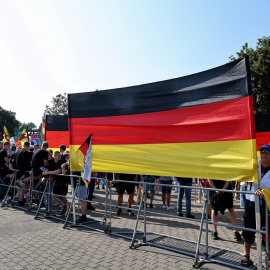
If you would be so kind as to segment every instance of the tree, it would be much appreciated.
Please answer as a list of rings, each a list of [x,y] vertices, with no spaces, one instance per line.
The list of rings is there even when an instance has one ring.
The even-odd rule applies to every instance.
[[[16,136],[17,134],[17,132],[21,123],[16,119],[16,113],[12,111],[10,111],[3,109],[0,105],[0,135],[1,141],[3,138],[3,128],[5,125],[9,133],[10,137]]]
[[[43,114],[44,119],[46,115],[67,115],[68,113],[68,108],[67,93],[63,93],[65,94],[59,94],[54,97],[53,98],[51,102],[52,104],[52,105],[50,108],[47,104]]]
[[[269,99],[270,101],[270,37],[264,37],[258,39],[256,49],[250,48],[248,47],[248,43],[245,43],[240,52],[236,52],[236,56],[231,56],[229,60],[235,60],[247,56],[249,57],[251,76],[251,81],[253,93],[254,109],[254,114],[269,114],[270,112]]]
[[[28,123],[22,123],[19,128],[19,130],[23,131],[21,130],[26,129],[28,131],[35,131],[33,132],[39,131],[39,130],[36,125],[32,122]]]

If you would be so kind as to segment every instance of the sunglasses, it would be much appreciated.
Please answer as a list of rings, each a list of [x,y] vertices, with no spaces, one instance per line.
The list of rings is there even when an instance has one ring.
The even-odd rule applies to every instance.
[[[268,154],[266,155],[270,154],[270,151],[268,150],[263,150],[259,152],[262,154]]]

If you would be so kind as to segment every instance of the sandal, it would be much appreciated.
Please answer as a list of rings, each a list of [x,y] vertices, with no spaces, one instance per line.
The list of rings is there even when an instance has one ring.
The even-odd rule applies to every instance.
[[[254,261],[250,260],[250,256],[248,255],[243,255],[243,258],[241,260],[241,265],[247,267],[249,267],[253,265],[253,262]]]

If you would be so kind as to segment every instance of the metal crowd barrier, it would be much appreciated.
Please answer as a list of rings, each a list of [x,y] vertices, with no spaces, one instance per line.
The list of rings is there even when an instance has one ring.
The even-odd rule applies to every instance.
[[[198,267],[202,264],[208,262],[213,262],[222,264],[231,267],[239,269],[262,269],[262,263],[264,263],[267,269],[269,264],[268,257],[268,246],[266,243],[266,253],[264,253],[265,259],[262,259],[261,238],[261,234],[265,234],[268,240],[268,209],[266,203],[266,230],[245,228],[240,226],[235,226],[223,223],[216,223],[208,220],[208,213],[207,208],[209,201],[209,191],[219,191],[233,193],[254,194],[253,192],[247,191],[242,191],[218,189],[189,186],[160,184],[145,182],[139,182],[143,187],[143,194],[139,209],[135,208],[128,208],[131,210],[138,212],[135,227],[133,233],[127,232],[113,232],[112,234],[131,240],[130,248],[132,249],[144,245],[148,245],[163,248],[191,256],[195,256],[193,267]],[[194,219],[161,213],[153,212],[146,209],[146,186],[150,185],[167,186],[180,188],[204,190],[206,194],[202,212],[201,219]],[[242,255],[240,252],[208,245],[208,225],[213,224],[229,228],[250,231],[257,233],[257,265],[254,265],[248,268],[241,265],[240,262]],[[147,214],[159,215],[165,217],[175,218],[185,220],[190,220],[201,223],[197,242],[191,241],[187,239],[183,239],[153,232],[148,233],[146,229],[147,225]],[[161,239],[168,241],[172,240],[179,243],[179,247],[188,242],[188,246],[187,250],[180,248],[159,244]],[[138,232],[137,229],[139,220],[141,213],[143,216],[143,225],[144,229],[143,232]],[[111,227],[111,208],[114,207],[129,209],[126,207],[122,207],[111,204],[111,188],[110,190],[110,199],[109,224]],[[229,256],[233,257],[237,256],[238,260],[236,261],[224,258],[224,253],[234,253]],[[136,182],[132,181],[118,180],[112,180],[111,185],[116,182],[135,184]],[[204,224],[205,226],[205,243],[201,244],[201,240]],[[209,254],[209,249],[211,249],[212,254]],[[256,212],[260,211],[257,206]],[[141,236],[136,238],[137,234]],[[258,224],[258,228],[260,228],[260,224]],[[148,241],[147,236],[150,236]]]
[[[72,175],[56,174],[65,177],[69,177],[71,181],[71,196],[65,196],[58,194],[52,193],[51,188],[51,179],[52,175],[48,175],[48,179],[45,184],[43,192],[34,189],[34,183],[32,173],[30,179],[29,188],[19,188],[16,184],[16,176],[18,170],[11,169],[15,172],[14,176],[11,180],[9,185],[1,184],[0,185],[5,186],[8,188],[3,200],[2,201],[1,208],[9,205],[12,207],[18,208],[23,210],[27,210],[35,213],[34,219],[37,219],[41,215],[46,218],[50,218],[65,222],[64,223],[63,228],[65,228],[68,226],[80,226],[91,229],[104,232],[106,233],[108,228],[107,222],[108,210],[108,187],[107,180],[103,178],[92,177],[93,180],[99,179],[104,181],[106,194],[104,203],[86,200],[79,200],[80,196],[80,190],[78,187],[82,181],[81,176],[70,174]],[[80,201],[85,201],[93,204],[104,205],[105,207],[105,212],[102,221],[97,220],[92,218],[88,218],[87,222],[78,224],[78,220],[80,209]],[[67,199],[71,200],[71,202],[68,206],[64,219],[51,214],[51,199],[48,204],[48,208],[44,211],[41,210],[41,205],[44,199],[45,195],[48,197],[53,195],[59,197],[64,197]],[[27,190],[29,194],[26,203],[26,208],[22,206],[15,205],[15,189],[22,189]],[[42,195],[36,210],[33,207],[33,194],[34,192],[43,194]],[[13,188],[13,194],[10,205],[6,202],[11,188]],[[76,186],[74,190],[74,177],[79,178]],[[78,199],[76,196],[76,189],[78,189]],[[72,213],[72,220],[69,219]],[[49,186],[49,192],[46,190]],[[77,212],[76,209],[76,201],[77,203]]]
[[[47,192],[48,185],[50,192],[51,176],[47,182],[36,210],[33,209],[33,192],[41,192],[33,189],[33,177],[30,178],[29,197],[26,210],[35,212],[35,220],[40,214],[47,218],[52,218],[60,220],[64,222],[63,228],[70,226],[80,226],[126,238],[131,240],[130,248],[133,249],[144,245],[148,245],[166,249],[194,257],[194,267],[198,267],[205,262],[213,262],[222,264],[231,267],[241,269],[263,269],[263,263],[266,268],[269,264],[268,257],[268,210],[266,203],[266,226],[265,230],[260,230],[260,219],[258,218],[260,213],[258,196],[256,196],[256,211],[257,229],[255,230],[227,224],[208,221],[208,214],[207,209],[209,197],[209,191],[218,191],[235,193],[252,194],[252,192],[246,191],[227,190],[207,188],[192,186],[170,185],[145,182],[138,183],[143,186],[143,195],[138,208],[129,208],[112,204],[112,185],[117,182],[131,183],[135,185],[135,181],[115,180],[111,181],[109,186],[106,178],[102,178],[92,177],[92,179],[102,179],[106,187],[105,203],[83,200],[79,200],[80,196],[77,199],[75,195],[78,184],[74,191],[74,177],[80,178],[78,182],[82,181],[80,176],[74,175],[65,175],[61,174],[61,176],[70,177],[71,183],[71,196],[64,196]],[[151,214],[174,218],[186,220],[190,220],[189,218],[176,216],[163,213],[159,213],[146,210],[146,186],[150,185],[159,186],[166,186],[189,189],[202,189],[206,194],[202,212],[201,219],[192,219],[192,221],[200,223],[199,233],[197,242],[157,233],[151,232],[147,232],[147,214]],[[238,252],[218,247],[208,245],[208,227],[210,223],[229,228],[244,229],[250,231],[256,232],[257,236],[257,264],[248,268],[240,265],[240,259],[242,254]],[[129,209],[137,212],[137,216],[134,229],[132,233],[128,232],[112,232],[112,207],[116,207],[125,209]],[[64,219],[54,216],[50,214],[50,202],[44,214],[41,210],[41,203],[45,196],[54,195],[60,197],[64,197],[71,200]],[[105,206],[105,213],[102,221],[91,219],[87,222],[82,224],[78,224],[77,219],[80,208],[80,201],[84,201]],[[24,207],[19,207],[15,205],[15,190],[19,188],[16,185],[16,177],[18,170],[14,170],[14,176],[9,185],[0,184],[0,185],[9,187],[2,202],[1,208],[7,205],[7,197],[11,188],[13,188],[13,194],[10,206],[25,209]],[[261,238],[261,234],[266,234],[266,253],[264,253],[265,259],[262,259]],[[143,214],[143,232],[137,231],[139,219]],[[239,257],[238,264],[233,260],[224,258],[226,253],[233,253],[229,256]],[[168,244],[159,244],[161,239],[165,242],[173,241],[176,243],[173,247]],[[204,225],[205,227],[205,243],[201,243]],[[183,245],[187,245],[187,249],[179,248]],[[78,210],[76,212],[76,201]],[[71,213],[73,218],[70,220]],[[153,236],[148,238],[149,234]],[[137,237],[139,234],[141,238]]]

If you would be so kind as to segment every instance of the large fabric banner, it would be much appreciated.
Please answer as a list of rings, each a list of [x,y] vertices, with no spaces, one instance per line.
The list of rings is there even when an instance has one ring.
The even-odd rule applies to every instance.
[[[263,115],[256,115],[255,118],[256,136],[257,148],[257,152],[259,152],[261,146],[265,144],[270,144],[270,114],[265,114]]]
[[[68,122],[68,116],[66,115],[46,115],[45,132],[45,139],[49,144],[49,148],[53,150],[54,151],[59,151],[59,147],[62,143],[63,144],[67,146],[68,149],[69,145],[69,141]]]
[[[153,83],[111,90],[72,94],[68,95],[70,143],[71,154],[75,152],[91,133],[92,135],[92,170],[96,172],[109,172],[186,177],[205,178],[227,180],[250,181],[257,181],[257,168],[255,130],[248,59],[241,59],[210,70],[184,77]],[[71,159],[71,171],[82,170],[83,155],[78,160]]]

